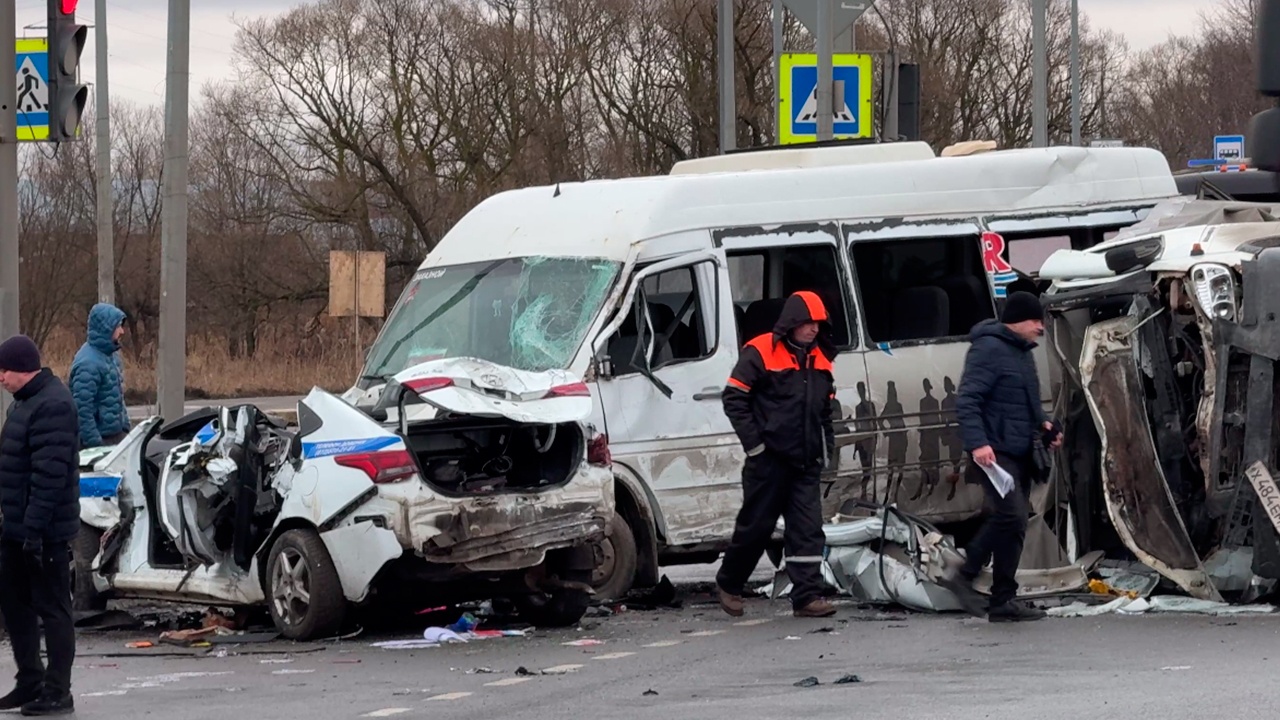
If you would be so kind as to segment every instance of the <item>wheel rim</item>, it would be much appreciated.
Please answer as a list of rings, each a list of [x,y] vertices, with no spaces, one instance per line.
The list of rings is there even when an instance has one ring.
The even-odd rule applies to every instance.
[[[273,575],[272,592],[273,607],[277,616],[287,625],[295,626],[305,621],[310,605],[310,579],[307,564],[301,553],[293,548],[284,548],[279,552]]]
[[[612,577],[615,571],[616,561],[616,551],[609,537],[605,537],[593,546],[595,565],[592,574],[592,587],[598,587]]]

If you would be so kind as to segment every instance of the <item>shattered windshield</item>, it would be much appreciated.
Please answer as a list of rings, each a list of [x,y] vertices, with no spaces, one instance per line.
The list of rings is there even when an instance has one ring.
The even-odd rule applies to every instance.
[[[523,257],[433,268],[420,272],[409,285],[372,350],[366,372],[369,377],[384,378],[423,362],[439,358],[474,357],[517,369],[534,372],[567,368],[616,278],[621,264],[594,258]]]

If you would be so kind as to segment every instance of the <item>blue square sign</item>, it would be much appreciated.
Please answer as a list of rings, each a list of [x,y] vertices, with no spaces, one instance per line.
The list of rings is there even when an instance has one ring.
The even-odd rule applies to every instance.
[[[798,65],[791,68],[791,90],[793,99],[790,134],[796,136],[817,134],[817,66]],[[861,106],[859,92],[861,85],[861,68],[855,65],[833,66],[833,80],[844,82],[844,101],[841,107],[833,106],[833,136],[857,136],[862,133],[861,114],[854,111]]]

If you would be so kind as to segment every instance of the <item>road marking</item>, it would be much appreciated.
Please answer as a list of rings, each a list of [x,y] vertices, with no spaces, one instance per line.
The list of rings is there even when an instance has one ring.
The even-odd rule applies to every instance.
[[[438,695],[428,698],[428,701],[447,701],[458,700],[472,695],[472,692],[452,692],[454,693],[449,693]]]
[[[533,678],[523,677],[516,677],[512,678],[507,678],[491,682],[485,684],[486,687],[505,687],[519,684],[530,681]]]
[[[700,631],[689,633],[689,637],[708,637],[717,635],[721,634],[725,632],[724,630],[703,630],[705,631]]]
[[[631,656],[635,654],[634,652],[615,652],[596,656],[592,659],[597,660],[610,660],[619,659]]]
[[[756,619],[741,621],[733,624],[738,627],[749,627],[763,625],[772,622],[772,618],[763,618],[761,619]]]
[[[412,708],[383,708],[385,709],[376,710],[361,716],[374,718],[387,717],[404,713],[410,712]]]
[[[641,647],[650,648],[662,648],[676,646],[683,642],[679,640],[668,640],[666,641],[661,641],[644,645]]]
[[[576,671],[584,666],[580,664],[565,664],[544,669],[540,672],[544,674],[564,674]]]

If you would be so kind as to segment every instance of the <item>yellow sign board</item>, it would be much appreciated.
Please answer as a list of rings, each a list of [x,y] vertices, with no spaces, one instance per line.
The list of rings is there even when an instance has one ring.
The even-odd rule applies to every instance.
[[[48,42],[46,38],[16,39],[17,137],[18,141],[46,141],[49,137],[49,110],[50,96],[49,89]]]
[[[781,56],[778,106],[779,110],[779,144],[795,144],[817,141],[817,54],[788,53]],[[873,137],[874,119],[872,97],[872,77],[873,61],[871,55],[852,53],[833,54],[833,82],[843,82],[843,103],[837,97],[833,103],[833,138],[837,139]]]

